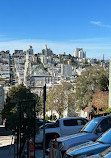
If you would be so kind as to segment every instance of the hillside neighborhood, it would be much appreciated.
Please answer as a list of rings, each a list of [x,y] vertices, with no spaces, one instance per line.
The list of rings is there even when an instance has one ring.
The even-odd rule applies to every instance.
[[[86,52],[82,50],[84,49],[82,48],[76,48],[74,52],[74,56],[64,54],[53,54],[53,51],[45,45],[45,48],[38,53],[34,53],[32,46],[27,50],[26,51],[22,50],[15,50],[13,54],[10,53],[10,51],[1,51],[0,54],[0,85],[1,85],[0,89],[1,93],[0,98],[1,98],[0,111],[2,111],[9,91],[11,87],[16,86],[20,84],[24,84],[28,89],[30,87],[32,93],[37,93],[41,98],[43,94],[43,87],[46,83],[47,89],[47,95],[49,90],[51,88],[53,88],[63,84],[62,83],[62,82],[66,82],[71,84],[73,89],[72,92],[75,93],[77,85],[76,86],[76,81],[77,79],[85,69],[92,66],[92,67],[97,66],[101,67],[108,71],[109,67],[109,62],[104,60],[104,56],[103,55],[103,60],[92,59],[86,58]],[[58,119],[60,117],[59,116],[55,110],[53,108],[53,112],[49,110],[50,111],[46,111],[48,116],[53,115],[57,115]],[[87,117],[87,108],[85,108],[84,111],[79,111],[79,116],[82,116]],[[64,110],[63,117],[67,117],[68,116],[68,106],[66,106],[67,108],[65,109]],[[65,92],[68,93],[68,90]],[[42,117],[42,114],[39,115]]]

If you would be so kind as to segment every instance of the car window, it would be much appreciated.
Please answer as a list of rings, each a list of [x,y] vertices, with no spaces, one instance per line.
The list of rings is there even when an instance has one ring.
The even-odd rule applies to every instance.
[[[104,119],[103,122],[102,120],[98,127],[100,130],[100,132],[104,132],[110,128],[111,128],[111,118],[106,118],[108,119]]]
[[[56,126],[59,127],[59,120],[56,121]]]
[[[77,120],[75,119],[71,119],[67,120],[64,120],[63,122],[64,126],[74,126],[78,125]]]
[[[100,121],[100,118],[96,118],[94,119],[89,122],[82,128],[81,132],[88,132],[88,133],[92,132],[97,125]]]
[[[85,125],[86,123],[84,120],[80,119],[78,119],[77,122],[78,125]]]

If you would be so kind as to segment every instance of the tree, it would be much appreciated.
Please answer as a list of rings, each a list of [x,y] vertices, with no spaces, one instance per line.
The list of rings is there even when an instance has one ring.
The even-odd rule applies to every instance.
[[[84,70],[83,71],[79,77],[77,78],[76,83],[76,96],[75,94],[76,100],[76,104],[80,109],[83,108],[84,108],[89,105],[87,104],[92,101],[92,99],[93,95],[96,90],[107,91],[108,91],[108,83],[109,85],[108,76],[108,71],[102,68],[103,67],[95,66],[91,66]]]
[[[67,113],[69,114],[67,115],[75,115],[75,100],[74,93],[72,91],[73,87],[71,83],[67,82],[62,82],[62,84],[60,85],[55,86],[55,87],[50,89],[47,95],[46,108],[47,111],[52,110],[50,111],[56,110],[56,112],[60,115],[58,116],[63,117],[63,113],[65,109],[66,111],[66,108],[68,108],[70,112]],[[74,112],[71,114],[71,109]]]
[[[47,106],[47,112],[49,110],[53,111],[51,110],[56,110],[56,111],[59,115],[61,118],[62,116],[63,111],[67,108],[66,100],[66,96],[64,90],[63,91],[63,86],[61,85],[59,85],[55,87],[52,89],[50,89],[48,94],[46,106]]]
[[[34,103],[36,106],[36,110],[38,113],[40,106],[40,101],[38,96],[30,92],[30,89],[28,89],[22,84],[21,84],[16,87],[12,87],[9,92],[6,102],[6,103],[2,112],[2,117],[6,119],[7,125],[9,129],[16,131],[17,128],[20,124],[20,117],[21,119],[21,127],[22,131],[24,134],[24,139],[31,139],[34,134]]]
[[[95,92],[93,96],[92,102],[93,106],[98,107],[96,108],[101,108],[105,109],[108,108],[108,92],[106,91],[104,92],[99,90]]]
[[[73,117],[78,116],[77,111],[76,113],[77,109],[75,102],[75,93],[71,92],[68,94],[68,117]]]

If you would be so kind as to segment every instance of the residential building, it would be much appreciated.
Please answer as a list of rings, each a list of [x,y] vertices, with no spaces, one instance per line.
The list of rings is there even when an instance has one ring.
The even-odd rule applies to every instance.
[[[72,66],[71,65],[67,65],[61,64],[61,75],[62,75],[66,77],[71,77],[72,75]]]
[[[74,52],[74,57],[82,59],[82,58],[86,58],[86,52],[82,50],[84,49],[82,48],[76,48]]]

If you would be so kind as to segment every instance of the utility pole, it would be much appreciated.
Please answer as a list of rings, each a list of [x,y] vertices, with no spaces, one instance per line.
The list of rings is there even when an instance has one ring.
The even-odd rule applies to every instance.
[[[45,108],[46,94],[46,83],[45,86],[43,88],[43,121],[44,119],[43,126],[43,158],[45,158],[45,142],[46,144],[45,137]]]
[[[35,110],[35,106],[36,104],[34,99],[34,158],[35,158],[35,141],[36,129],[35,123],[36,115]]]
[[[19,107],[19,147],[20,145],[19,150],[19,158],[21,158],[21,103],[17,104],[19,105],[18,109]]]

